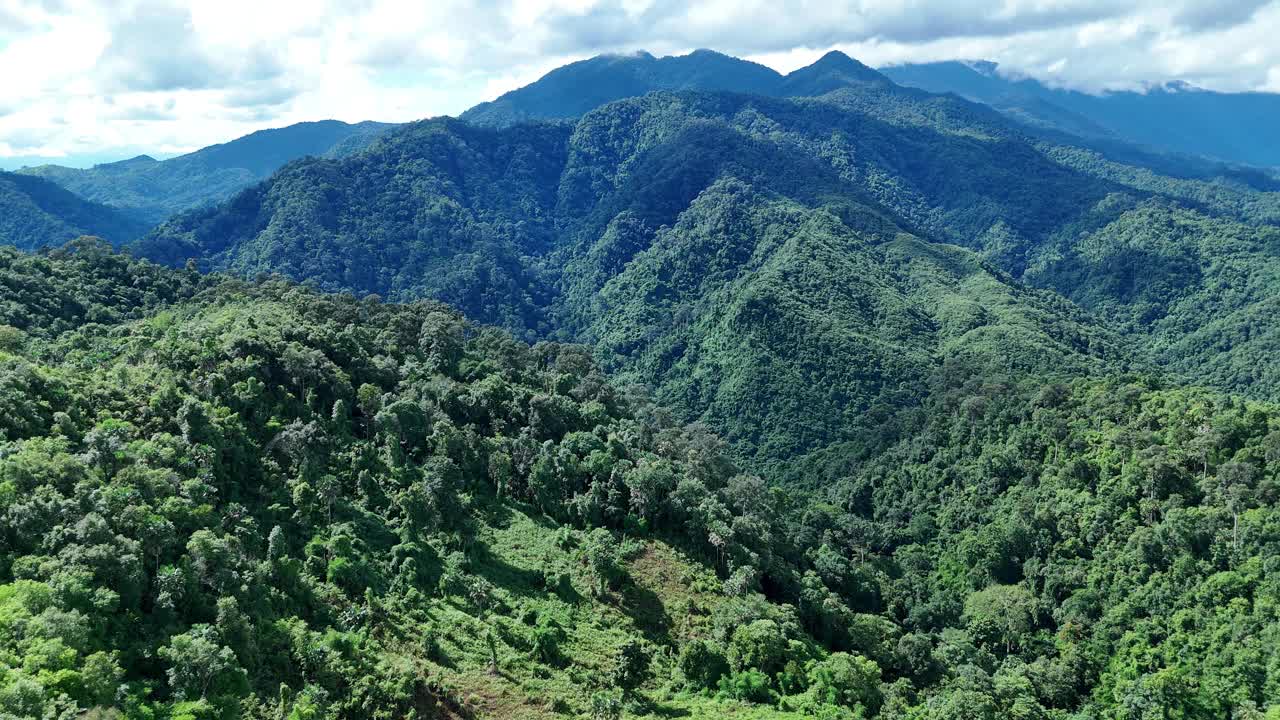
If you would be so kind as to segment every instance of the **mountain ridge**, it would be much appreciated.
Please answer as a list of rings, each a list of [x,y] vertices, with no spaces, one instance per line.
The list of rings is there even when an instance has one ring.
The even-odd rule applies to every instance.
[[[149,226],[112,208],[86,200],[54,183],[41,178],[0,171],[0,244],[10,244],[26,251],[62,245],[83,235],[100,236],[119,246],[131,241],[145,233]]]
[[[505,93],[495,100],[480,104],[462,113],[458,118],[471,122],[499,127],[519,122],[538,120],[564,120],[578,117],[603,104],[656,91],[704,90],[737,92],[771,96],[820,95],[853,82],[882,82],[888,80],[877,72],[840,51],[830,51],[812,65],[784,75],[766,66],[707,49],[699,49],[685,55],[657,57],[647,52],[598,56],[561,67],[548,73],[530,85]]]
[[[357,151],[373,138],[394,125],[372,122],[349,124],[334,120],[299,123],[281,128],[267,129],[162,161],[143,155],[86,169],[47,165],[21,169],[21,174],[39,177],[54,182],[88,200],[107,205],[152,225],[159,223],[174,213],[221,200],[266,177],[289,161],[308,155],[347,154]]]
[[[1255,92],[1225,93],[1199,88],[1180,81],[1157,82],[1140,91],[1118,90],[1090,93],[1053,87],[1031,77],[1004,75],[997,64],[987,61],[949,61],[943,62],[886,66],[880,70],[896,82],[936,92],[949,91],[995,107],[1014,116],[1081,135],[1120,138],[1128,142],[1248,165],[1280,167],[1280,152],[1275,151],[1280,134],[1268,119],[1280,111],[1280,94]]]

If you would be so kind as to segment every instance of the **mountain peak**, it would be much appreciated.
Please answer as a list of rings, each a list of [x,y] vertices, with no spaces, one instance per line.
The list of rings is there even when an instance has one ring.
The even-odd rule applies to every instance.
[[[998,69],[998,63],[987,60],[970,60],[962,63],[975,72],[990,77],[996,77]]]
[[[630,51],[606,53],[590,58],[584,62],[589,62],[593,60],[632,60],[651,61],[657,58],[648,51],[641,49]]]
[[[831,50],[826,53],[817,61],[813,65],[845,64],[852,63],[862,65],[844,52],[837,50]]]
[[[134,157],[109,163],[102,163],[95,166],[96,168],[105,169],[123,169],[154,164],[160,162],[153,157],[145,154],[141,154]]]
[[[883,79],[880,73],[850,56],[838,50],[832,50],[825,54],[811,65],[795,72],[802,72],[806,70],[829,72],[835,71],[855,76],[870,78]]]
[[[832,50],[810,65],[799,69],[785,76],[783,95],[821,95],[847,86],[851,83],[866,83],[883,84],[891,82],[882,74],[840,51]]]

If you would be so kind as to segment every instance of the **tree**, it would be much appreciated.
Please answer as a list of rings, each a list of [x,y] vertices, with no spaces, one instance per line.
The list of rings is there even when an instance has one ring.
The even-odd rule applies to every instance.
[[[623,702],[619,697],[610,693],[598,692],[591,696],[591,720],[621,720],[623,709]]]
[[[1233,520],[1232,533],[1232,543],[1234,548],[1239,549],[1240,545],[1239,532],[1239,518],[1241,513],[1252,506],[1256,501],[1256,489],[1258,473],[1253,465],[1236,461],[1230,461],[1219,467],[1217,477],[1221,494],[1225,505]]]
[[[701,638],[696,638],[684,643],[681,648],[677,660],[677,665],[686,685],[691,688],[702,690],[714,689],[721,677],[728,673],[729,668],[723,653],[711,643]]]
[[[617,661],[611,676],[611,686],[621,689],[625,697],[629,698],[634,696],[636,690],[652,677],[652,672],[650,666],[653,652],[643,641],[633,638],[629,638],[618,651]]]
[[[623,571],[620,561],[619,545],[612,533],[603,528],[596,528],[586,535],[582,548],[582,552],[596,582],[596,593],[603,596],[616,582],[621,576]]]
[[[159,654],[170,666],[167,675],[170,686],[177,697],[185,699],[217,701],[244,691],[247,680],[245,671],[240,667],[232,650],[221,644],[216,630],[210,625],[195,625],[188,632],[172,637],[168,645],[160,649]]]
[[[1035,597],[1023,585],[994,585],[971,594],[965,603],[964,616],[975,636],[982,638],[994,638],[1003,644],[1006,654],[1012,651],[1033,626],[1035,607]]]
[[[730,666],[736,672],[751,669],[756,669],[771,677],[783,668],[786,661],[787,639],[782,629],[773,620],[761,619],[738,627],[732,634],[727,655]]]
[[[125,675],[124,670],[119,665],[117,652],[96,652],[85,657],[81,671],[81,676],[88,705],[107,707],[113,702]]]
[[[429,367],[436,372],[450,374],[455,372],[464,350],[463,324],[456,315],[445,311],[433,311],[428,314],[423,321],[420,335],[419,348],[425,357]]]
[[[875,713],[880,703],[880,668],[875,662],[861,656],[838,652],[816,663],[809,669],[808,676],[812,697],[821,703],[846,707],[862,706],[868,713]]]

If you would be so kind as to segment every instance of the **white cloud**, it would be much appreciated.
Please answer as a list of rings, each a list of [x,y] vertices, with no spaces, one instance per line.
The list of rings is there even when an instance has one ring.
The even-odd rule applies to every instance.
[[[65,157],[74,163],[116,148],[121,158],[142,148],[173,151],[193,149],[266,127],[322,118],[399,121],[455,112],[531,81],[557,65],[601,52],[646,49],[660,54],[709,47],[768,64],[784,72],[806,64],[834,46],[872,65],[961,58],[996,60],[1006,69],[1081,88],[1133,87],[1176,78],[1223,90],[1280,90],[1280,46],[1273,37],[1280,24],[1280,0],[625,0],[311,0],[305,3],[235,0],[0,0],[0,77],[5,78],[0,110],[0,164],[17,165],[29,157]]]

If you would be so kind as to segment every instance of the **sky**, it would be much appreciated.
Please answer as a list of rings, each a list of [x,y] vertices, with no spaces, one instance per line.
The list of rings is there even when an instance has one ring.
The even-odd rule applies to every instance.
[[[1138,88],[1175,79],[1222,91],[1280,91],[1280,0],[482,0],[291,0],[0,0],[0,169],[51,162],[80,167],[146,153],[162,159],[262,129],[327,118],[398,122],[458,112],[530,82],[555,67],[600,53],[645,50],[661,56],[710,48],[789,72],[836,48],[873,66],[952,59],[986,59],[998,62],[1003,70],[1086,91]]]

